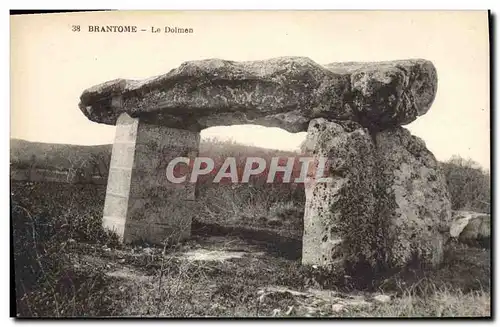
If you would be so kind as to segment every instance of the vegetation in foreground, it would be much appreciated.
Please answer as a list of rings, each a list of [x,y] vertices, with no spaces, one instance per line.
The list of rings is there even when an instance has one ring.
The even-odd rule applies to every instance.
[[[362,317],[453,316],[457,317],[490,316],[490,250],[450,243],[447,248],[446,260],[439,269],[427,270],[411,268],[391,276],[375,278],[372,283],[364,284],[347,276],[334,283],[328,274],[318,269],[302,267],[297,257],[290,259],[276,252],[274,244],[246,240],[236,237],[211,237],[207,235],[198,235],[191,241],[169,248],[153,247],[146,245],[120,246],[114,237],[101,229],[101,215],[105,190],[104,186],[13,182],[11,198],[14,245],[17,313],[20,317],[109,316],[158,316],[181,317],[208,316],[241,317],[245,316],[280,317],[307,316]],[[205,256],[209,253],[220,253],[221,257],[206,261],[190,260],[188,254]],[[390,295],[389,303],[374,300],[380,294]],[[224,258],[228,255],[237,254],[241,257]]]

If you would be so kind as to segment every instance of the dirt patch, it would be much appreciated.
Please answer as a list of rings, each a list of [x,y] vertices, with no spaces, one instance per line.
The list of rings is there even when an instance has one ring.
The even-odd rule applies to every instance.
[[[243,256],[248,254],[248,252],[236,251],[213,250],[201,249],[197,249],[185,253],[181,256],[185,259],[189,261],[219,261],[221,262],[230,259],[238,258],[242,258]],[[263,253],[251,253],[254,255],[263,255]]]
[[[151,276],[147,276],[137,271],[138,270],[131,269],[127,267],[123,267],[120,269],[108,272],[106,272],[106,275],[110,277],[124,279],[131,280],[139,282],[145,282],[150,281],[152,277]]]

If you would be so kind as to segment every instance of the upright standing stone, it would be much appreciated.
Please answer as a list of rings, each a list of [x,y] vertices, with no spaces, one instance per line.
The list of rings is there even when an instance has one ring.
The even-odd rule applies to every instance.
[[[123,242],[125,234],[125,228],[130,195],[131,176],[133,167],[138,127],[139,123],[138,119],[134,119],[126,114],[121,114],[117,120],[116,125],[115,139],[112,150],[105,201],[103,219],[103,228],[116,232]]]
[[[375,170],[374,147],[370,136],[366,130],[357,123],[348,121],[339,121],[331,122],[324,119],[317,119],[310,122],[305,146],[309,155],[317,159],[324,157],[328,158],[325,175],[331,178],[331,182],[321,183],[314,177],[315,173],[313,168],[313,176],[309,176],[305,186],[306,198],[304,221],[302,264],[334,265],[340,267],[349,262],[357,262],[361,260],[374,261],[373,245],[377,242],[376,238],[378,225],[376,221],[374,191],[375,179],[374,174]]]
[[[376,143],[381,173],[379,182],[382,186],[379,198],[385,198],[385,204],[380,209],[379,215],[385,217],[387,226],[385,241],[386,252],[391,266],[401,267],[417,258],[419,262],[436,265],[443,261],[443,252],[451,219],[451,206],[444,176],[435,157],[426,147],[423,141],[402,127],[397,127],[376,133],[374,137]]]
[[[189,183],[189,176],[184,183],[178,184],[172,183],[167,179],[166,168],[169,162],[175,157],[188,157],[192,160],[197,156],[199,144],[199,133],[159,126],[145,123],[136,118],[131,118],[125,113],[118,118],[115,142],[113,148],[106,197],[103,223],[105,228],[115,230],[123,242],[144,241],[155,243],[167,242],[174,243],[190,236],[191,222],[194,214],[195,184]]]
[[[401,127],[371,133],[357,123],[346,121],[328,121],[322,118],[311,121],[305,146],[308,152],[317,158],[328,157],[328,175],[333,180],[328,183],[318,183],[312,176],[306,184],[306,203],[304,219],[303,254],[302,263],[348,268],[368,264],[373,268],[402,267],[416,260],[421,263],[436,265],[443,261],[443,251],[451,215],[451,208],[444,177],[435,158],[422,141]]]

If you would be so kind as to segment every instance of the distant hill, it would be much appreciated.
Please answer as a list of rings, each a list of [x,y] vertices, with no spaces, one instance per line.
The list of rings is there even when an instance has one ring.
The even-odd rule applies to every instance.
[[[86,169],[90,166],[103,171],[100,173],[107,173],[108,166],[110,161],[112,144],[90,146],[33,142],[17,139],[11,139],[10,144],[10,158],[11,168],[20,169],[26,169],[32,167],[39,169],[58,170],[68,170],[71,168],[79,168]]]
[[[10,144],[10,158],[11,168],[16,169],[27,169],[31,168],[63,171],[80,168],[84,170],[92,170],[91,174],[97,174],[103,176],[107,176],[112,149],[112,144],[86,146],[82,145],[61,144],[34,142],[18,139],[11,139]],[[201,140],[200,146],[200,156],[205,156],[212,157],[216,162],[229,156],[237,157],[242,159],[248,156],[254,156],[266,158],[277,156],[292,156],[298,154],[293,152],[262,148],[244,145],[231,141],[222,141],[213,138]]]

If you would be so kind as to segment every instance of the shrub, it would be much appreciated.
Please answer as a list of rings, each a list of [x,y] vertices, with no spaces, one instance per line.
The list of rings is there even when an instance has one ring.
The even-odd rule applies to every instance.
[[[454,156],[449,160],[441,164],[445,176],[453,210],[463,210],[490,213],[491,194],[490,177],[490,173],[484,170],[475,162],[469,159],[465,159],[459,156]]]

